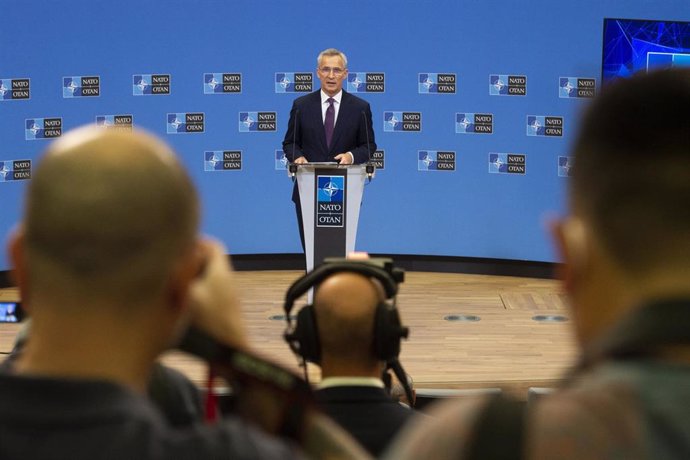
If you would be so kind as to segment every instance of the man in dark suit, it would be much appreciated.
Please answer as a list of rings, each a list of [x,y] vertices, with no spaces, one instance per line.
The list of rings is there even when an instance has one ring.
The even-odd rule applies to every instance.
[[[374,353],[375,313],[378,304],[383,301],[383,295],[374,281],[358,273],[340,272],[329,277],[318,286],[315,295],[313,308],[321,354],[319,362],[323,379],[314,395],[322,410],[344,428],[374,456],[380,455],[393,437],[414,414],[412,410],[394,401],[388,394],[381,379],[384,364]]]
[[[370,107],[367,102],[346,92],[341,88],[348,74],[346,57],[341,51],[331,48],[321,52],[317,59],[317,74],[321,84],[321,89],[295,100],[292,107],[287,131],[283,143],[283,150],[289,162],[300,164],[311,162],[335,162],[346,165],[366,162],[376,149]],[[296,206],[301,241],[304,249],[304,234],[302,224],[301,206],[296,184],[293,190],[292,199]]]

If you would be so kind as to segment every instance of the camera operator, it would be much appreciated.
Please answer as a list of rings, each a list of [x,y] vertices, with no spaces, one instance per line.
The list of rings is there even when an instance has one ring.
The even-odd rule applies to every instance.
[[[292,349],[305,359],[320,365],[322,378],[315,393],[316,400],[324,411],[350,433],[374,456],[380,455],[393,437],[414,414],[412,410],[395,402],[386,391],[382,378],[389,362],[397,362],[401,338],[407,337],[407,328],[402,327],[396,307],[385,301],[397,294],[397,272],[390,263],[378,266],[379,260],[368,259],[359,254],[356,259],[330,260],[294,283],[287,294],[286,309],[288,316],[295,299],[310,287],[315,286],[314,303],[299,310],[294,330],[289,329],[286,337]]]
[[[217,424],[172,430],[144,395],[154,362],[161,352],[177,342],[191,324],[218,343],[243,353],[249,351],[232,272],[221,244],[198,237],[199,205],[193,184],[171,150],[158,139],[140,132],[117,132],[93,126],[71,131],[51,145],[38,166],[28,187],[24,218],[10,238],[9,249],[14,275],[22,299],[32,318],[31,337],[12,369],[0,375],[0,459],[143,459],[300,458],[296,444],[270,437],[237,418],[228,418]],[[279,395],[266,386],[251,388],[258,402],[266,402],[262,426],[272,428],[285,425],[281,420],[291,420],[288,426],[307,454],[316,457],[347,458],[366,457],[347,437],[306,407],[298,417],[289,417]]]

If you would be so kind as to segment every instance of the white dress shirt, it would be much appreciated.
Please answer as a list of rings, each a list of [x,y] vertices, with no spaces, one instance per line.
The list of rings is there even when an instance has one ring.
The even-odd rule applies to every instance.
[[[334,128],[337,121],[339,111],[339,107],[341,102],[342,96],[342,90],[337,93],[336,95],[332,96],[327,95],[322,89],[320,93],[321,95],[321,100],[322,104],[321,106],[322,116],[322,120],[325,125],[325,119],[326,111],[329,105],[328,99],[332,97],[335,101],[333,105],[335,110],[334,117]]]
[[[337,121],[341,101],[343,92],[339,91],[336,95],[332,96],[327,95],[322,89],[320,92],[321,98],[321,102],[322,120],[325,125],[325,120],[326,112],[329,106],[328,99],[332,97],[334,100],[333,107],[334,105],[334,128],[335,128]],[[350,151],[344,152],[349,154],[351,159],[351,163],[354,163],[354,156]]]

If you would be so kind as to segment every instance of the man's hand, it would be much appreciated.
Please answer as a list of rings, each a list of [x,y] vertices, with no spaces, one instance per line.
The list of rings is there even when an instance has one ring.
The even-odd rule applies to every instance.
[[[342,165],[346,165],[353,164],[353,160],[354,160],[353,156],[351,152],[347,152],[336,155],[334,158],[338,163]]]
[[[308,163],[308,160],[303,156],[301,156],[293,161],[295,162],[293,163],[298,164],[304,164]]]
[[[243,323],[239,300],[236,290],[236,283],[232,269],[228,261],[225,247],[219,242],[211,240],[205,240],[200,243],[200,250],[205,260],[204,270],[191,286],[189,298],[192,318],[192,325],[224,344],[241,349],[247,349],[246,330]]]

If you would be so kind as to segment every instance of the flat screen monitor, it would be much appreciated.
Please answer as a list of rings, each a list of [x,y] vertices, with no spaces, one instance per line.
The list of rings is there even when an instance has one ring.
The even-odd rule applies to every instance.
[[[619,78],[628,77],[641,70],[645,71],[657,68],[678,67],[690,67],[690,22],[655,20],[640,20],[604,18],[602,72],[602,82],[605,84]]]

